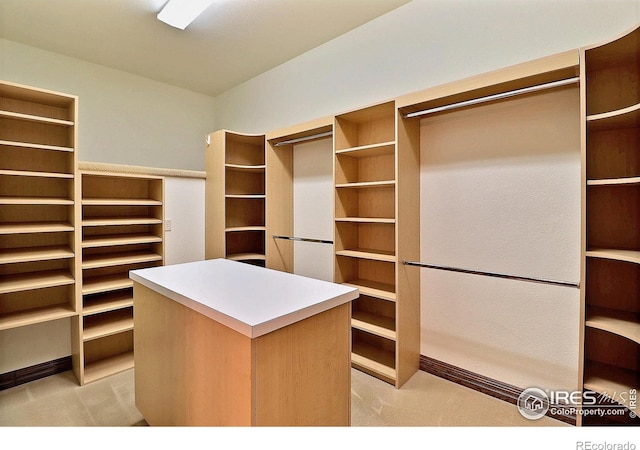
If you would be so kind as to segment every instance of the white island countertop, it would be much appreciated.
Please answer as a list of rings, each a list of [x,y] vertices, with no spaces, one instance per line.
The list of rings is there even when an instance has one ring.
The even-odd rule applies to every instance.
[[[255,266],[225,259],[215,259],[188,263],[130,271],[130,279],[251,338],[255,338],[356,299],[359,294],[358,289],[337,284]]]

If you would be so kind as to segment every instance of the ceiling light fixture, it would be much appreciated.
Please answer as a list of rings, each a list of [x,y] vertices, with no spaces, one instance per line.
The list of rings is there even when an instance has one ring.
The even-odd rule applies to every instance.
[[[158,13],[157,18],[171,26],[183,30],[211,4],[214,0],[169,0],[160,12]]]

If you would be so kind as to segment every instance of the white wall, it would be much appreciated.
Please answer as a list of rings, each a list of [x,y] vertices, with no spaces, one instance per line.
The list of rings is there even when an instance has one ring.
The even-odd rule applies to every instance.
[[[205,256],[205,179],[166,177],[165,182],[165,219],[171,219],[171,231],[165,231],[165,264],[169,265],[195,261],[204,260]]]
[[[375,103],[404,94],[518,63],[610,39],[640,22],[640,2],[636,0],[414,0],[397,9],[352,31],[248,81],[216,97],[216,129],[225,128],[241,132],[263,132]]]
[[[293,205],[294,235],[298,237],[333,241],[334,224],[333,219],[334,209],[333,166],[333,148],[332,139],[325,139],[294,146],[293,155],[294,164],[293,181]],[[327,281],[333,281],[333,246],[328,244],[295,241],[294,246],[294,273]]]
[[[27,85],[63,92],[79,96],[79,161],[86,161],[181,169],[204,170],[204,151],[206,135],[214,129],[214,100],[210,97],[134,75],[6,40],[0,38],[0,79]]]

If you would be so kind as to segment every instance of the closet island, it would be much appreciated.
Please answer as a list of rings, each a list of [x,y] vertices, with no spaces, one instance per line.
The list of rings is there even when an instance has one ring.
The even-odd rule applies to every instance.
[[[351,301],[358,297],[358,289],[224,259],[214,259],[190,263],[130,271],[134,284],[135,360],[136,405],[149,425],[169,426],[350,426],[350,333]]]

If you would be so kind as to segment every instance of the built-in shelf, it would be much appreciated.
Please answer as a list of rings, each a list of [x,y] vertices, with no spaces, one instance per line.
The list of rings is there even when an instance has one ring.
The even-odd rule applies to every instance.
[[[586,326],[599,329],[610,332],[634,341],[640,345],[640,316],[636,313],[605,308],[590,307],[587,309],[586,322]]]
[[[83,219],[82,224],[83,227],[112,226],[146,225],[160,224],[162,223],[162,219],[151,217],[134,217],[125,216],[121,217],[92,217]]]
[[[395,325],[395,321],[394,319],[362,311],[353,310],[352,314],[351,325],[352,327],[387,339],[394,340],[396,339]]]
[[[126,290],[112,292],[110,293],[92,297],[85,297],[83,304],[82,315],[85,316],[103,313],[133,306],[133,295],[131,289],[124,289]]]
[[[128,273],[113,274],[101,276],[88,277],[83,280],[82,293],[85,295],[107,292],[128,288],[133,286],[133,281],[129,278]]]
[[[41,116],[19,113],[4,110],[0,110],[0,118],[19,120],[34,122],[67,127],[71,127],[75,125],[73,121],[64,120]]]
[[[134,323],[132,314],[126,310],[122,310],[114,313],[107,313],[91,316],[84,319],[86,321],[90,321],[90,325],[85,325],[83,329],[83,341],[87,341],[104,337],[120,333],[134,329]]]
[[[245,172],[250,172],[261,173],[265,171],[266,167],[266,165],[250,165],[230,164],[225,164],[225,168],[230,169],[228,170],[233,170]]]
[[[43,233],[66,232],[74,231],[74,227],[70,224],[65,222],[25,222],[23,223],[4,223],[0,224],[0,235],[15,234]]]
[[[128,370],[134,367],[134,356],[133,351],[130,352],[122,353],[87,364],[84,368],[84,380],[85,384],[104,378],[104,377]]]
[[[614,366],[593,361],[587,361],[585,369],[584,388],[601,394],[605,394],[616,401],[620,401],[619,393],[628,393],[630,390],[638,388],[638,381],[637,372]]]
[[[357,341],[352,342],[352,355],[351,353],[352,364],[359,366],[368,371],[376,373],[389,380],[395,380],[396,376],[395,363],[395,356],[393,352],[385,350],[375,346]]]
[[[156,261],[160,261],[163,259],[161,255],[148,251],[144,251],[121,252],[101,254],[94,254],[83,257],[82,264],[82,269],[91,269],[124,265],[146,263]]]
[[[338,188],[367,189],[370,188],[382,188],[395,186],[395,180],[383,180],[381,181],[357,182],[352,183],[348,183],[336,184],[335,187]]]
[[[265,199],[267,195],[261,194],[227,194],[226,193],[225,198],[246,199]]]
[[[264,254],[256,253],[239,253],[235,254],[230,254],[225,258],[236,261],[261,260],[265,260],[266,258]]]
[[[365,223],[378,223],[395,224],[396,222],[395,218],[384,218],[362,217],[339,217],[335,218],[335,222],[342,222]]]
[[[52,271],[31,272],[0,276],[0,294],[25,291],[73,284],[75,280],[68,270],[50,270]]]
[[[70,199],[65,198],[45,197],[0,197],[0,205],[73,205],[74,201]]]
[[[378,250],[370,249],[346,249],[342,250],[336,251],[336,255],[341,256],[374,260],[388,262],[395,262],[396,258],[394,252]]]
[[[623,109],[587,116],[587,125],[590,131],[604,130],[636,127],[636,126],[640,125],[640,103]]]
[[[74,152],[74,147],[56,146],[33,143],[31,143],[14,141],[0,140],[0,145],[15,147],[27,148],[41,150],[59,151],[66,152]]]
[[[82,198],[82,206],[158,206],[162,205],[162,201],[151,199],[125,198]]]
[[[336,155],[343,155],[355,158],[365,158],[385,155],[394,154],[395,150],[395,141],[388,141],[390,142],[385,142],[343,149],[341,150],[336,150]]]
[[[74,257],[73,251],[67,246],[49,246],[47,247],[34,247],[22,248],[0,249],[0,265],[4,264],[8,264],[29,262],[49,260],[72,258]]]
[[[235,227],[229,227],[225,228],[225,232],[234,232],[253,231],[265,231],[267,227],[263,226],[237,226]]]
[[[378,282],[373,280],[355,279],[356,280],[351,280],[341,283],[347,286],[358,288],[361,294],[389,301],[396,301],[395,287],[391,284]]]
[[[156,243],[162,242],[162,237],[148,234],[120,234],[116,235],[99,235],[85,236],[82,242],[82,248],[92,248],[114,246],[139,244]]]
[[[593,186],[604,186],[627,185],[631,185],[640,184],[640,177],[626,177],[624,178],[601,179],[595,180],[588,180],[586,185]]]
[[[74,316],[76,314],[72,307],[68,304],[61,305],[56,305],[18,311],[18,312],[6,314],[0,314],[0,331],[55,320]]]
[[[608,249],[594,249],[586,251],[586,257],[600,258],[616,260],[629,262],[633,263],[640,264],[640,251],[630,250]]]
[[[11,176],[35,177],[52,178],[56,178],[73,179],[74,175],[69,173],[49,172],[32,171],[14,170],[0,170],[0,175]]]

